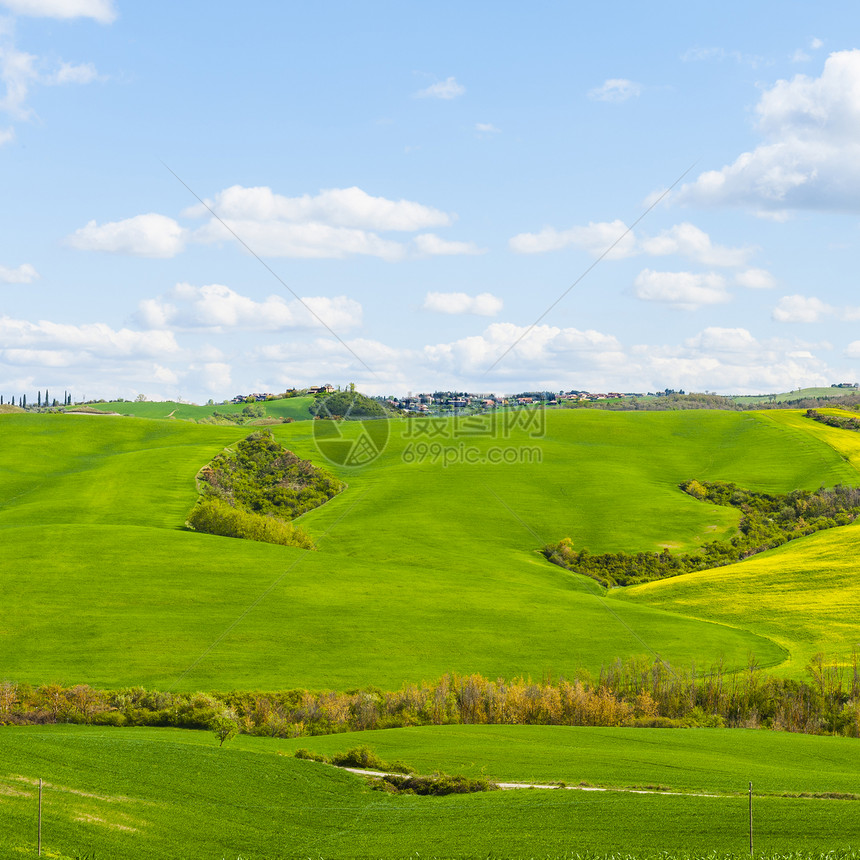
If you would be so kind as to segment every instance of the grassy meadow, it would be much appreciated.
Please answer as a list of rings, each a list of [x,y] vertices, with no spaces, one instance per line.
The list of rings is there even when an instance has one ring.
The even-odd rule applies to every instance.
[[[251,429],[140,417],[5,413],[0,416],[0,596],[0,681],[187,690],[397,688],[454,671],[494,677],[574,675],[628,657],[657,655],[677,665],[745,667],[751,653],[762,666],[799,678],[815,652],[843,655],[860,639],[857,547],[860,525],[820,532],[736,565],[605,594],[596,583],[548,563],[538,550],[566,535],[593,552],[690,549],[734,533],[739,512],[698,502],[677,488],[686,479],[733,481],[752,490],[779,492],[860,481],[860,436],[810,421],[800,411],[618,413],[568,409],[548,412],[540,433],[526,424],[391,421],[382,456],[358,469],[327,462],[313,440],[322,422],[303,421],[271,428],[285,446],[340,475],[348,490],[300,519],[320,549],[315,552],[194,533],[184,529],[200,467]],[[860,794],[860,748],[855,740],[739,730],[592,729],[539,726],[442,726],[282,740],[240,736],[219,749],[211,732],[47,726],[0,728],[0,857],[34,857],[34,780],[45,779],[45,856],[244,858],[280,857],[556,857],[583,853],[744,852],[747,848],[745,785],[754,781],[757,849],[762,852],[846,849],[860,845],[858,800],[782,797],[785,793]],[[584,783],[615,788],[654,785],[683,795],[531,790],[435,798],[384,795],[369,789],[362,778],[290,756],[298,746],[329,753],[367,742],[385,759],[403,759],[424,772],[438,769],[513,781]],[[362,424],[338,425],[348,443],[362,433]]]
[[[585,773],[597,784],[626,786],[654,771],[673,785],[721,795],[525,790],[442,797],[391,796],[371,790],[360,776],[288,756],[294,742],[239,738],[219,749],[212,733],[146,729],[97,729],[71,726],[0,729],[0,850],[5,858],[34,856],[38,778],[43,779],[43,856],[117,858],[199,858],[356,857],[572,857],[576,852],[703,855],[712,852],[740,854],[748,848],[746,780],[761,776],[777,793],[795,790],[802,761],[821,760],[826,764],[817,784],[839,791],[853,784],[846,771],[857,757],[842,739],[770,734],[777,741],[759,750],[744,732],[580,730],[576,737],[556,728],[537,733],[500,727],[493,734],[450,727],[460,735],[442,737],[442,729],[421,740],[426,729],[378,732],[373,737],[419,762],[461,765],[464,758],[488,759],[488,769],[514,780],[527,773],[554,772],[572,782]],[[819,851],[856,847],[860,839],[857,801],[755,795],[754,820],[757,853]],[[781,767],[766,760],[775,755],[791,763]],[[523,736],[532,743],[533,755],[522,752]],[[515,744],[507,764],[501,747]],[[737,769],[733,784],[720,769]]]
[[[494,450],[536,448],[541,463],[448,463],[418,455],[415,425],[391,421],[389,443],[379,459],[358,470],[326,464],[350,485],[344,493],[300,519],[319,547],[318,553],[192,533],[182,527],[195,498],[194,474],[220,450],[244,436],[247,429],[117,417],[11,414],[0,417],[4,444],[0,454],[0,534],[5,546],[4,592],[11,596],[0,619],[0,677],[21,681],[159,686],[179,689],[346,688],[368,684],[391,688],[455,671],[495,676],[574,674],[580,667],[594,671],[617,657],[659,654],[671,663],[744,665],[752,652],[763,666],[784,664],[795,672],[813,651],[860,638],[860,623],[846,613],[841,629],[816,630],[828,610],[811,601],[805,616],[777,601],[766,627],[742,620],[746,605],[719,591],[735,615],[721,616],[715,601],[656,600],[648,590],[604,595],[595,583],[551,565],[537,552],[543,544],[567,535],[593,551],[687,549],[732,532],[739,513],[696,501],[676,488],[683,479],[732,480],[754,489],[778,491],[856,481],[853,453],[834,446],[849,434],[798,417],[776,420],[768,413],[606,413],[584,411],[548,412],[545,433],[533,439],[528,429],[457,439],[458,425],[448,422],[441,443],[456,451],[467,442],[480,461]],[[301,456],[324,462],[313,441],[314,421],[275,426],[275,436]],[[806,548],[850,543],[856,531],[851,527],[793,543],[780,553],[805,558]],[[827,600],[828,581],[841,582],[842,573],[827,568],[815,588],[816,601]],[[652,590],[691,587],[684,576]],[[764,557],[736,567],[743,572],[768,563]],[[732,567],[704,575],[733,577]],[[362,432],[355,422],[345,432]]]
[[[236,404],[232,403],[209,405],[201,405],[168,401],[130,401],[125,400],[87,404],[87,408],[109,413],[116,413],[126,416],[154,419],[164,419],[197,420],[211,416],[215,411],[225,414],[239,414],[248,404],[242,403]],[[284,398],[260,403],[269,417],[284,418],[291,418],[296,421],[311,419],[308,407],[314,400],[314,396],[300,396],[292,398]]]

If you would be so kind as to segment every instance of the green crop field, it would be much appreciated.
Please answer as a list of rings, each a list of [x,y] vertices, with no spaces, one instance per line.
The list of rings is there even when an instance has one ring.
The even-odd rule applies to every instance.
[[[0,414],[0,595],[0,681],[151,687],[176,690],[397,687],[454,671],[496,677],[568,675],[624,658],[656,654],[674,664],[745,666],[749,656],[783,674],[802,678],[807,660],[818,651],[844,657],[860,639],[859,525],[821,532],[736,565],[611,593],[546,561],[539,548],[566,536],[594,552],[689,549],[734,533],[739,513],[699,502],[677,488],[686,479],[733,481],[750,489],[778,492],[860,482],[860,435],[804,419],[802,411],[617,413],[572,410],[547,412],[545,428],[510,413],[493,418],[390,422],[382,456],[358,469],[328,463],[314,440],[319,431],[342,432],[347,446],[363,432],[362,425],[304,421],[272,427],[276,438],[300,455],[328,467],[349,484],[343,493],[300,519],[319,547],[314,552],[199,534],[184,529],[199,468],[250,429],[131,417]],[[34,780],[45,779],[45,856],[149,857],[558,856],[584,852],[743,852],[747,847],[745,784],[754,781],[757,845],[761,851],[848,849],[860,843],[858,800],[781,798],[782,793],[860,794],[857,741],[737,730],[590,729],[535,726],[444,726],[287,740],[238,737],[219,750],[212,732],[68,727],[0,728],[0,856],[34,856]],[[299,746],[329,753],[361,742],[418,767],[505,779],[618,787],[655,784],[686,795],[534,790],[436,798],[382,795],[348,773],[288,756]]]
[[[789,414],[711,413],[609,413],[573,411],[548,413],[546,431],[532,439],[527,428],[458,440],[459,425],[443,422],[445,451],[473,450],[480,461],[496,450],[538,450],[540,463],[451,463],[421,455],[417,445],[431,445],[408,422],[392,422],[390,440],[381,458],[360,469],[334,468],[350,486],[343,494],[301,520],[320,548],[312,552],[190,533],[182,526],[195,498],[194,475],[221,448],[245,435],[245,429],[115,417],[13,414],[1,416],[0,534],[5,546],[4,593],[11,596],[0,619],[0,677],[36,683],[45,680],[113,686],[140,684],[184,689],[384,686],[436,678],[449,670],[490,676],[574,674],[623,657],[659,653],[670,662],[707,664],[722,656],[728,665],[744,665],[752,652],[763,666],[783,664],[793,673],[813,651],[860,640],[860,620],[846,612],[840,628],[822,629],[824,607],[777,601],[765,626],[666,599],[654,607],[646,592],[603,596],[596,584],[551,565],[537,552],[543,544],[566,536],[594,551],[691,548],[734,529],[738,512],[699,503],[676,488],[690,477],[736,481],[751,488],[775,490],[857,482],[852,435]],[[275,436],[299,454],[323,463],[312,437],[315,421],[275,426]],[[853,527],[793,543],[781,553],[799,555],[854,537]],[[845,572],[823,571],[814,593],[819,596]],[[686,577],[654,587],[655,593],[696,581]],[[741,613],[744,608],[723,588],[720,599]],[[764,557],[738,566],[747,571],[768,563]]]
[[[5,858],[35,856],[38,779],[43,779],[43,857],[175,858],[380,857],[549,857],[587,852],[703,855],[711,852],[740,853],[748,849],[747,779],[760,778],[776,791],[796,791],[803,762],[824,762],[815,784],[839,791],[852,784],[848,772],[858,757],[843,739],[768,734],[759,748],[747,732],[574,730],[451,729],[376,732],[384,747],[414,756],[416,763],[458,765],[466,758],[487,759],[488,769],[512,777],[549,770],[554,755],[561,775],[589,774],[594,782],[626,785],[653,770],[675,785],[738,793],[715,797],[607,792],[520,790],[437,798],[386,795],[369,789],[363,777],[283,755],[296,743],[243,737],[219,749],[211,733],[142,729],[101,729],[66,727],[0,728],[0,850]],[[860,839],[859,801],[754,796],[756,853],[818,851],[856,847]],[[531,743],[537,765],[529,769],[522,745]],[[506,764],[501,747],[519,743]],[[776,755],[792,761],[784,766],[767,759]],[[730,784],[726,770],[734,771],[737,785]],[[346,738],[312,739],[315,744]]]

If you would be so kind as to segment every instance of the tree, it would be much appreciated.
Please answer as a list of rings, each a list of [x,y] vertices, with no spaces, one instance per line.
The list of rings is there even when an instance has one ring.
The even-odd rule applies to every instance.
[[[221,716],[216,718],[211,722],[211,727],[216,736],[219,740],[219,747],[222,747],[224,742],[233,738],[238,732],[238,726],[236,722],[228,717]]]

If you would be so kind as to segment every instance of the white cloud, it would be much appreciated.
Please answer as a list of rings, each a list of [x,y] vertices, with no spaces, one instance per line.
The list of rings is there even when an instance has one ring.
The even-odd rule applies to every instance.
[[[390,261],[402,260],[406,255],[406,248],[401,243],[383,238],[372,232],[356,229],[334,227],[319,223],[297,224],[281,221],[223,220],[254,252],[264,256],[302,258],[330,258],[341,259],[354,255],[374,256]],[[206,225],[195,231],[192,237],[195,242],[208,243],[222,241],[234,241],[234,236],[219,222],[213,219]]]
[[[413,94],[415,98],[433,98],[446,100],[450,100],[462,95],[466,92],[465,87],[458,83],[452,75],[444,81],[435,83]]]
[[[830,316],[836,309],[815,297],[806,297],[799,295],[783,296],[773,311],[773,319],[779,322],[795,322],[810,323],[819,321],[823,316]]]
[[[645,269],[636,278],[634,284],[636,296],[643,300],[667,303],[684,310],[694,310],[701,306],[726,302],[730,297],[726,290],[725,279],[716,273],[699,274],[688,272],[662,272]]]
[[[69,83],[82,84],[89,83],[99,78],[98,72],[92,63],[74,64],[62,62],[59,69],[47,77],[43,79],[43,83],[60,85]]]
[[[594,256],[601,256],[613,243],[619,242],[608,255],[608,259],[621,259],[637,253],[635,235],[631,232],[624,233],[628,228],[621,220],[610,222],[591,222],[586,226],[576,226],[566,230],[559,231],[552,227],[547,227],[537,233],[521,233],[511,238],[508,243],[513,251],[520,253],[541,253],[554,250],[558,250],[571,245],[587,251]]]
[[[768,289],[774,287],[776,282],[772,274],[764,269],[758,268],[750,268],[735,275],[735,283],[741,286],[751,289]]]
[[[780,80],[763,93],[757,106],[758,127],[765,141],[751,152],[742,153],[731,165],[702,173],[694,182],[684,186],[678,194],[679,202],[702,205],[740,205],[767,212],[783,212],[790,209],[857,210],[860,204],[860,49],[833,53],[827,58],[820,78],[797,75],[790,81]]]
[[[116,12],[113,0],[0,0],[0,5],[4,6],[15,14],[36,17],[46,17],[60,19],[68,19],[82,17],[91,18],[103,24],[112,23],[116,18]]]
[[[473,314],[483,316],[495,316],[502,310],[503,300],[487,292],[473,296],[463,293],[456,292],[450,293],[428,292],[425,298],[423,309],[448,314]]]
[[[165,295],[140,302],[137,318],[141,325],[150,329],[176,328],[184,329],[280,331],[285,329],[318,328],[322,326],[314,314],[335,330],[344,330],[358,326],[362,321],[362,308],[360,304],[344,296],[334,297],[309,297],[288,301],[278,295],[272,295],[260,302],[239,294],[224,285],[214,284],[198,287],[187,283],[181,283]]]
[[[598,101],[616,102],[616,103],[625,101],[632,97],[637,97],[641,94],[642,88],[640,84],[626,79],[607,79],[602,85],[589,91],[587,95],[590,99]]]
[[[174,257],[183,250],[186,239],[186,231],[174,220],[166,216],[154,213],[150,213],[119,221],[98,225],[93,219],[84,227],[77,230],[66,239],[67,244],[78,249],[130,254],[137,256],[157,258],[167,258]]]
[[[689,222],[678,224],[661,232],[658,236],[639,238],[619,219],[612,222],[592,222],[585,226],[578,226],[565,230],[546,227],[538,233],[520,233],[509,240],[510,248],[519,253],[541,253],[560,249],[572,245],[587,251],[597,258],[615,242],[619,242],[606,257],[609,259],[621,259],[643,253],[649,256],[677,255],[708,266],[735,267],[744,265],[754,250],[750,248],[732,248],[714,244],[708,234]]]
[[[307,194],[292,198],[274,193],[270,187],[246,187],[234,185],[216,194],[214,200],[206,200],[207,204],[218,215],[226,220],[284,221],[294,223],[319,223],[335,227],[345,227],[384,231],[409,231],[451,225],[454,216],[429,206],[403,199],[396,201],[370,195],[358,187],[326,189],[313,196]],[[207,209],[199,204],[186,210],[183,214],[193,218],[208,215]]]
[[[277,194],[267,187],[249,188],[237,185],[223,190],[207,203],[223,222],[256,252],[266,256],[309,258],[343,258],[354,255],[374,256],[391,261],[404,259],[410,254],[407,245],[378,235],[384,231],[410,232],[430,227],[449,226],[456,217],[438,209],[405,199],[395,200],[371,196],[358,187],[326,189],[313,196],[307,194],[292,198]],[[473,243],[445,240],[433,234],[423,234],[413,239],[415,251],[421,256],[483,253]],[[192,240],[198,242],[233,241],[234,237],[219,220],[213,218],[193,233]],[[182,213],[190,217],[202,217],[207,215],[206,206],[196,205]]]
[[[796,63],[809,61],[812,57],[802,49],[796,49],[791,56],[791,61]]]
[[[501,133],[501,130],[492,124],[490,123],[481,123],[479,122],[475,124],[475,130],[481,133],[496,134]]]
[[[15,137],[14,128],[11,127],[6,129],[0,129],[0,146],[12,141]]]
[[[32,265],[28,264],[23,264],[14,269],[3,266],[0,266],[0,283],[13,284],[27,284],[31,283],[39,277],[38,273]]]
[[[753,250],[748,248],[729,248],[713,244],[708,234],[690,223],[684,222],[661,232],[659,236],[642,240],[640,244],[644,253],[654,256],[679,255],[708,266],[734,267],[744,265]]]
[[[84,324],[79,326],[45,321],[33,323],[4,316],[0,318],[0,344],[4,345],[0,353],[4,354],[11,350],[71,350],[80,354],[101,358],[156,357],[178,352],[178,346],[172,333],[167,331],[152,331],[140,332],[127,329],[115,330],[103,323]]]
[[[19,120],[32,118],[33,112],[26,103],[33,85],[49,86],[73,83],[86,84],[98,78],[98,74],[93,63],[74,64],[61,61],[58,67],[52,70],[37,56],[18,49],[15,44],[13,27],[0,28],[0,110]],[[0,134],[0,144],[11,139],[13,130],[8,129]]]
[[[810,48],[813,50],[817,50],[823,47],[823,41],[818,38],[812,38],[810,42]]]
[[[446,240],[432,233],[415,236],[413,242],[418,253],[423,256],[452,255],[475,255],[485,253],[485,249],[481,249],[472,242],[454,241]]]

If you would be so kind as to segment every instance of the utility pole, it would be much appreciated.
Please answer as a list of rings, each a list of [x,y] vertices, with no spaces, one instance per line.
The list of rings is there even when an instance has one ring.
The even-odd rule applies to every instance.
[[[39,780],[39,796],[38,819],[38,856],[41,857],[41,845],[42,815],[42,792],[43,782],[41,777]]]

